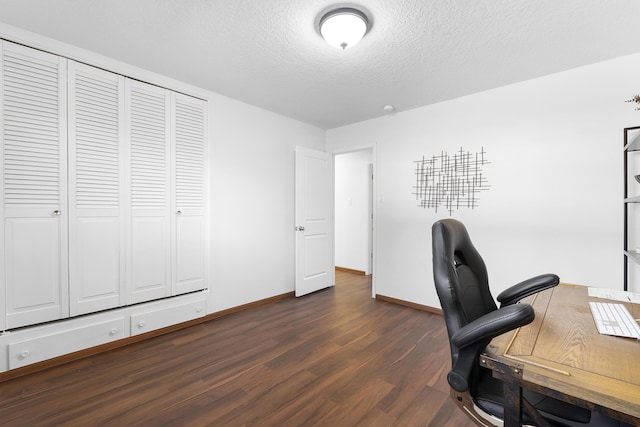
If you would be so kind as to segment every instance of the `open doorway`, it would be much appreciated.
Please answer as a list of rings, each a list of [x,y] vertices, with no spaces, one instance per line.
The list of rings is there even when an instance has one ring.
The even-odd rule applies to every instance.
[[[335,259],[336,269],[366,275],[373,275],[373,176],[374,168],[372,148],[339,154],[334,156],[335,186]]]

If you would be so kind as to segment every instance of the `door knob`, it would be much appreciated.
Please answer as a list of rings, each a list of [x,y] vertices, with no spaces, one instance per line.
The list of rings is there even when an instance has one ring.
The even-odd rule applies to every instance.
[[[303,226],[299,226],[298,229],[300,231],[304,231],[305,229],[305,227]]]
[[[61,211],[56,209],[56,210],[53,211],[53,215],[58,216],[62,215],[61,214]]]

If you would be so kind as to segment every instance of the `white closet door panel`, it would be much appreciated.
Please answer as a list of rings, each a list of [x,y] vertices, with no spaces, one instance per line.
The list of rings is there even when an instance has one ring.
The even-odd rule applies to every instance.
[[[6,255],[5,276],[8,283],[6,296],[7,312],[7,329],[58,319],[66,316],[66,293],[63,289],[68,285],[62,282],[61,261],[62,256],[60,247],[61,235],[60,219],[56,218],[7,218],[5,222],[5,250]]]
[[[166,213],[169,206],[170,185],[169,176],[169,125],[168,116],[169,112],[168,97],[166,90],[142,83],[127,81],[129,85],[129,131],[131,171],[130,175],[131,183],[131,200],[132,210],[141,209],[153,209]]]
[[[206,105],[204,101],[182,95],[176,93],[175,110],[175,123],[174,127],[175,139],[175,189],[176,205],[180,211],[195,210],[202,214],[205,206],[205,175],[206,153]]]
[[[131,304],[169,296],[169,275],[167,255],[167,250],[169,243],[169,225],[166,217],[157,217],[145,216],[132,218],[131,249]]]
[[[204,262],[205,258],[204,249],[204,243],[205,229],[204,216],[181,216],[177,218],[176,267],[176,294],[184,293],[203,289],[206,287],[204,279]]]
[[[120,261],[121,252],[119,235],[122,223],[117,218],[107,218],[103,217],[91,218],[86,215],[76,219],[75,223],[74,240],[72,246],[75,250],[71,255],[73,260],[71,272],[71,282],[70,294],[72,298],[71,303],[71,315],[84,314],[119,306],[121,293],[121,276],[122,265]]]
[[[13,208],[46,207],[52,211],[61,208],[61,203],[66,200],[66,169],[64,169],[66,154],[66,99],[65,68],[66,62],[58,57],[3,41],[2,62],[2,141],[4,150],[3,165],[4,177],[3,199],[7,215],[12,216]]]
[[[174,178],[176,218],[175,222],[174,293],[180,294],[206,288],[205,271],[205,253],[206,231],[205,215],[206,149],[206,102],[180,94],[175,94],[173,135],[174,159]]]
[[[2,178],[0,185],[2,200],[0,215],[5,219],[0,229],[3,252],[1,258],[3,275],[0,279],[2,293],[6,295],[6,327],[10,328],[68,317],[67,234],[67,171],[66,60],[62,58],[12,43],[1,41],[2,50],[0,70],[0,127],[2,146]]]
[[[168,92],[162,88],[126,79],[126,104],[129,184],[129,207],[130,231],[128,236],[127,279],[128,303],[135,303],[169,296],[171,292],[170,283],[171,254],[170,247],[170,155],[170,101]]]
[[[123,198],[125,193],[124,105],[124,77],[71,61],[69,65],[69,101],[70,123],[69,129],[70,213],[70,291],[71,315],[79,315],[124,305],[125,267],[125,235]]]

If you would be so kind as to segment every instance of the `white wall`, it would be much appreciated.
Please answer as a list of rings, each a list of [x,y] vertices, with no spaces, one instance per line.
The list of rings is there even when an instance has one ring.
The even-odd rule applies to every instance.
[[[483,146],[491,163],[486,169],[492,188],[481,196],[479,209],[453,213],[467,224],[480,251],[484,254],[496,292],[527,276],[548,271],[557,272],[565,282],[621,288],[622,276],[622,127],[640,124],[640,113],[622,101],[640,91],[637,75],[640,68],[640,55],[634,55],[530,81],[325,132],[317,128],[135,67],[0,23],[1,36],[176,90],[208,99],[210,119],[211,266],[209,279],[211,288],[210,311],[217,311],[293,290],[294,270],[293,197],[294,147],[298,145],[335,152],[376,144],[376,160],[376,285],[378,294],[438,307],[431,275],[430,224],[448,214],[415,207],[413,161],[446,150],[464,149],[474,151]]]
[[[211,154],[211,270],[212,312],[293,291],[294,287],[294,149],[298,145],[323,151],[325,131],[225,97],[213,95],[209,98]]]
[[[419,208],[412,193],[415,182],[414,161],[444,151],[452,152],[461,148],[474,152],[484,148],[491,163],[485,167],[491,189],[481,194],[478,208],[455,211],[452,216],[464,222],[487,265],[495,294],[520,280],[539,273],[556,272],[564,282],[622,289],[622,145],[622,128],[640,124],[640,113],[624,101],[639,91],[640,54],[637,54],[421,108],[327,131],[327,151],[338,152],[372,142],[376,143],[376,252],[374,256],[377,293],[434,307],[440,307],[434,288],[431,265],[431,226],[435,220],[449,216],[447,211]]]
[[[357,270],[369,273],[368,259],[370,255],[369,246],[369,206],[370,202],[369,189],[370,178],[369,173],[369,165],[372,161],[372,149],[336,155],[334,167],[335,173],[335,262],[336,266]]]

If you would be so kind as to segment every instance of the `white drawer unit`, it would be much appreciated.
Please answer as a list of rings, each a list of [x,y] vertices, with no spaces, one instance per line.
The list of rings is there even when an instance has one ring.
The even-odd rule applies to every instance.
[[[209,256],[209,146],[207,92],[91,53],[78,53],[74,47],[61,47],[57,42],[0,25],[0,245],[0,372],[21,367],[207,316]],[[38,49],[27,46],[31,39]]]
[[[101,322],[69,329],[22,341],[8,344],[9,369],[14,369],[45,360],[88,348],[125,338],[125,317],[120,317]]]
[[[131,335],[134,336],[173,325],[192,320],[205,316],[206,312],[206,300],[200,300],[171,307],[164,308],[131,315]]]

